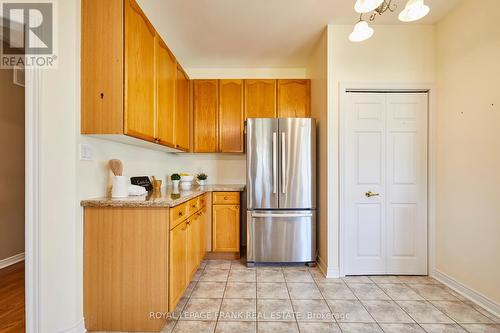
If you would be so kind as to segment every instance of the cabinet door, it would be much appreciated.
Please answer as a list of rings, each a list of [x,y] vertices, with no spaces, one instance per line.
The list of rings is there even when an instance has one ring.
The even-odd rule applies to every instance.
[[[176,148],[185,151],[189,151],[190,147],[190,109],[189,102],[190,98],[189,89],[189,81],[187,76],[181,68],[177,65],[176,96],[175,121],[174,133],[175,131],[175,142]]]
[[[198,263],[197,261],[198,259],[199,244],[198,239],[199,235],[199,220],[196,214],[187,221],[187,247],[186,270],[187,277],[186,284],[190,281],[196,271]]]
[[[126,0],[125,17],[125,108],[124,133],[131,136],[150,141],[155,141],[156,134],[155,131],[155,40],[156,32],[138,5],[134,0]]]
[[[194,134],[194,152],[204,153],[217,152],[218,148],[218,121],[217,117],[218,103],[218,80],[194,80]]]
[[[252,118],[274,118],[277,116],[276,107],[276,80],[245,80],[245,119]]]
[[[305,118],[310,117],[310,80],[278,80],[278,116],[281,118],[293,117],[300,118]]]
[[[198,241],[199,245],[198,254],[198,265],[204,259],[206,252],[206,231],[205,233],[206,228],[205,228],[207,221],[207,210],[208,209],[204,208],[199,212],[199,230]]]
[[[243,103],[243,80],[219,80],[219,152],[240,153],[244,152],[244,126]]]
[[[168,48],[161,38],[157,35],[156,42],[156,66],[157,102],[157,135],[158,143],[168,146],[174,147],[174,124],[175,102],[175,87],[177,68],[176,60],[170,52]]]
[[[213,208],[213,244],[212,244],[214,252],[240,252],[240,205],[214,205]]]
[[[170,258],[169,281],[169,308],[172,312],[175,307],[182,296],[187,285],[187,274],[186,270],[187,266],[186,264],[187,256],[187,223],[185,221],[170,231],[170,252],[169,256]]]
[[[119,0],[84,0],[80,2],[82,6],[81,31],[81,134],[123,134],[123,107],[124,49],[123,37],[124,33],[123,20],[124,0]]]

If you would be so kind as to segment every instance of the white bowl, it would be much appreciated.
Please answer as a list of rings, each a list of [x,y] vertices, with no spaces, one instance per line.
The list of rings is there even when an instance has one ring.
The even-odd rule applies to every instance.
[[[181,182],[192,182],[194,180],[194,176],[192,175],[188,176],[181,176]]]

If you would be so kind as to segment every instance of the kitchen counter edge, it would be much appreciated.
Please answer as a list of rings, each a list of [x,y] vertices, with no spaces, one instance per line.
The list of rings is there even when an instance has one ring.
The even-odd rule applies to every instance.
[[[116,207],[145,208],[149,207],[156,208],[170,208],[184,203],[192,199],[208,192],[243,192],[245,189],[245,185],[239,184],[231,184],[227,185],[214,185],[196,186],[189,189],[183,189],[179,188],[179,193],[175,193],[174,189],[170,186],[162,188],[161,192],[151,192],[146,195],[134,197],[133,195],[126,198],[114,198],[108,197],[82,200],[80,204],[83,207],[101,208],[106,207]]]

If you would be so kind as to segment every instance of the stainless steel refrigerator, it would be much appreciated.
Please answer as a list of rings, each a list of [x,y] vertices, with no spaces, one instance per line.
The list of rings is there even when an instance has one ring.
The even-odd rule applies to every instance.
[[[316,257],[316,127],[314,118],[282,118],[278,119],[262,118],[254,118],[247,121],[247,261],[248,266],[258,263],[279,263],[315,262]]]

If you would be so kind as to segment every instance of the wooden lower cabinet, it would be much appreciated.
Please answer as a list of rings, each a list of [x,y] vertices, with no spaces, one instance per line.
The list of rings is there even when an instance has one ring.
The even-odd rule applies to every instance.
[[[212,252],[231,252],[240,254],[240,211],[239,198],[240,192],[213,192],[213,199],[214,203],[212,210]],[[222,193],[222,199],[231,197],[233,204],[215,204],[219,200],[221,200],[221,193]],[[237,205],[235,200],[235,196],[237,199]]]
[[[169,283],[168,271],[169,267],[169,208],[160,208],[84,207],[84,308],[85,326],[88,331],[160,331],[166,322],[166,318],[150,318],[150,312],[163,313],[169,311],[167,287]],[[183,234],[179,233],[172,238],[175,245],[182,242]],[[179,257],[173,257],[177,261],[182,261],[182,250],[175,249],[173,253],[179,253]]]
[[[187,251],[188,234],[187,230],[188,226],[187,223],[189,220],[183,222],[170,231],[170,256],[169,279],[169,309],[175,309],[176,305],[182,296],[185,290],[187,277],[187,260],[188,256]]]
[[[170,231],[170,257],[169,302],[169,310],[173,311],[184,293],[205,255],[205,216],[206,208],[204,205],[200,205],[198,210],[194,211],[188,218],[181,223],[176,225]],[[196,200],[192,200],[183,205],[193,205]],[[180,207],[176,206],[173,210]]]

